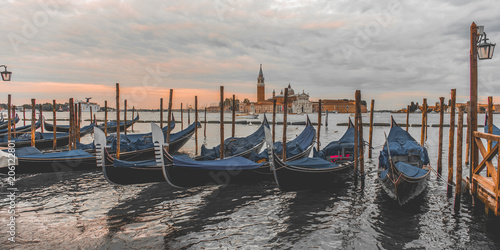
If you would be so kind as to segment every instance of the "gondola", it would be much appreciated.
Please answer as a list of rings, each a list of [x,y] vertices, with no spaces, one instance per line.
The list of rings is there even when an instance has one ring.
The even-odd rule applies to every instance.
[[[26,132],[31,131],[31,125],[32,124],[20,127],[16,127],[15,131],[17,135],[18,133],[20,134]],[[6,137],[6,136],[8,133],[8,129],[6,128],[0,130],[0,136],[2,136]],[[38,120],[35,124],[35,129],[37,129],[41,126],[41,122],[39,121]],[[11,129],[12,135],[14,131],[14,129],[12,126]]]
[[[53,140],[54,136],[53,133],[47,133],[35,132],[35,147],[39,149],[45,149],[53,147]],[[23,135],[12,139],[14,142],[16,148],[27,147],[31,146],[31,133],[27,133]],[[60,133],[56,135],[57,146],[60,147],[65,146],[69,144],[69,133]],[[95,125],[91,124],[80,129],[80,138],[92,132]],[[0,147],[9,145],[8,144],[5,139],[0,143]],[[41,124],[39,121],[37,124]]]
[[[130,127],[134,124],[139,120],[139,114],[137,114],[137,116],[132,120],[126,122],[126,127],[124,122],[120,122],[120,131],[124,131]],[[117,122],[115,121],[109,121],[107,124],[107,133],[115,133],[117,130]],[[103,123],[97,126],[99,127],[99,128],[103,130],[104,130],[105,126],[105,124]]]
[[[120,159],[130,161],[145,160],[154,158],[154,150],[153,146],[151,132],[138,138],[133,135],[129,135],[120,139],[121,143],[120,144],[121,153],[120,151]],[[184,146],[194,134],[196,127],[195,123],[193,123],[183,130],[175,133],[170,133],[170,143],[169,152],[176,152]],[[115,137],[115,141],[111,141],[111,147],[107,150],[112,155],[116,153],[116,149],[117,143]],[[167,126],[166,126],[161,130],[166,141]],[[108,138],[107,145],[110,145],[109,136]],[[198,121],[198,127],[202,126]],[[172,121],[171,128],[173,123],[175,125]]]
[[[260,127],[253,133],[246,137],[231,137],[224,140],[224,158],[230,157],[239,156],[246,158],[250,158],[254,154],[260,152],[265,142],[265,133],[264,128],[269,128],[269,124],[266,116],[264,114],[264,119]],[[216,146],[211,149],[208,149],[202,144],[200,156],[193,157],[194,160],[215,160],[220,158],[220,145]]]
[[[25,147],[16,150],[16,156],[18,160],[18,164],[15,171],[20,174],[25,173],[61,172],[65,172],[92,169],[96,169],[96,160],[95,156],[83,150],[75,150],[47,153],[43,153],[34,147]],[[7,168],[2,168],[0,172],[6,173]]]
[[[427,150],[422,146],[407,132],[398,126],[392,118],[391,128],[383,149],[380,153],[378,171],[379,180],[383,189],[390,197],[398,202],[400,206],[404,205],[410,200],[422,193],[425,189],[430,175],[430,165]]]
[[[161,137],[161,130],[156,124],[152,124],[153,140],[155,144],[155,154],[157,166],[161,166],[165,179],[172,187],[181,188],[209,185],[221,185],[243,181],[249,181],[248,176],[254,175],[253,170],[258,169],[263,167],[264,163],[257,163],[241,156],[235,156],[223,159],[197,161],[186,155],[176,155],[172,156],[164,147]]]
[[[8,124],[7,119],[6,121],[5,119],[0,122],[0,130],[5,129],[9,128],[8,127]],[[13,125],[18,123],[19,121],[20,120],[18,115],[16,113],[15,119],[11,120],[11,126],[13,126]],[[2,118],[3,120],[3,117]]]
[[[104,147],[101,145],[106,145],[106,138],[103,131],[97,128],[94,130],[94,140],[98,161],[98,165],[102,167],[103,173],[105,177],[110,183],[122,185],[155,182],[164,182],[165,180],[163,176],[161,167],[157,167],[154,158],[154,148],[151,140],[151,147],[147,149],[141,150],[143,154],[151,155],[149,159],[132,161],[127,159],[139,157],[132,157],[131,154],[139,155],[139,152],[125,152],[120,154],[120,160],[118,160]],[[169,148],[170,152],[175,152],[187,142],[192,136],[196,127],[195,122],[185,129],[176,133],[170,134],[171,142]],[[162,129],[162,135],[165,139],[164,131]]]
[[[281,190],[286,191],[309,189],[326,189],[334,187],[344,183],[347,179],[353,176],[353,164],[354,138],[354,127],[349,119],[349,127],[340,140],[329,143],[326,147],[319,151],[314,150],[313,157],[308,157],[297,159],[292,159],[285,161],[275,152],[274,147],[268,149],[272,152],[270,161],[275,180]]]
[[[302,132],[293,140],[287,143],[287,147],[286,151],[288,160],[297,160],[309,156],[311,151],[314,146],[314,142],[316,138],[316,131],[310,120],[307,115],[306,126]],[[258,154],[253,154],[250,159],[257,162],[269,162],[269,153],[267,149]],[[280,157],[282,157],[283,143],[280,141],[274,143],[273,147],[276,154]]]
[[[116,121],[109,121],[107,124],[107,133],[116,133],[117,123]],[[69,125],[56,125],[56,132],[64,132],[68,133],[69,131]],[[127,121],[127,125],[126,128],[128,128],[134,124],[139,120],[139,114],[137,114],[137,115],[133,120]],[[53,131],[54,129],[54,125],[46,122],[44,120],[44,128],[48,131]],[[125,127],[125,123],[124,122],[120,122],[121,126],[120,127],[120,131],[124,131]],[[103,130],[104,130],[104,123],[101,124],[97,126]]]

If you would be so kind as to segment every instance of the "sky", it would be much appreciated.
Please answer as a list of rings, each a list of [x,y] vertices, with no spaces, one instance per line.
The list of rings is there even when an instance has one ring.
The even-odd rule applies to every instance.
[[[70,97],[82,100],[87,97],[102,105],[106,99],[114,107],[116,82],[120,84],[121,98],[137,108],[159,108],[160,98],[168,101],[170,89],[174,89],[173,108],[179,108],[181,103],[194,106],[194,96],[198,96],[199,107],[218,103],[220,86],[224,86],[224,96],[255,101],[259,65],[262,64],[266,87],[266,98],[272,97],[273,88],[278,93],[289,84],[297,92],[308,92],[311,100],[326,99],[354,99],[355,90],[361,90],[363,100],[375,99],[375,110],[403,108],[412,101],[421,103],[425,97],[432,106],[442,96],[449,100],[451,89],[457,89],[457,102],[468,101],[470,80],[469,71],[470,27],[473,21],[483,26],[491,42],[500,42],[500,4],[495,0],[477,1],[454,0],[444,1],[344,1],[310,0],[293,1],[277,0],[150,1],[74,0],[0,0],[0,62],[12,72],[12,82],[0,82],[1,90],[0,103],[7,103],[7,94],[12,94],[13,104],[29,103],[31,98],[36,98],[38,102],[67,102]],[[500,102],[500,60],[498,55],[491,60],[479,60],[479,102],[486,102],[487,96],[494,96],[494,102]]]

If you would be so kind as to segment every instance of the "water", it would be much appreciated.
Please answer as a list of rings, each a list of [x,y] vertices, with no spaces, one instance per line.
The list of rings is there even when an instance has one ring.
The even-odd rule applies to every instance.
[[[281,192],[272,181],[243,185],[211,186],[177,190],[164,183],[118,186],[108,184],[99,171],[18,175],[16,185],[19,190],[16,197],[18,217],[16,221],[17,231],[15,245],[7,240],[8,207],[6,194],[2,194],[0,240],[2,248],[33,249],[85,249],[102,248],[106,249],[163,248],[173,249],[186,248],[258,248],[299,249],[315,247],[329,249],[373,249],[428,248],[433,249],[454,248],[492,249],[500,248],[500,220],[485,217],[483,210],[473,207],[467,196],[463,197],[460,214],[453,213],[453,199],[446,196],[447,185],[432,173],[427,190],[421,196],[401,208],[385,194],[376,180],[377,157],[384,140],[384,133],[389,131],[389,127],[374,127],[374,158],[366,163],[365,169],[368,173],[363,187],[351,180],[337,190],[321,191]],[[335,124],[347,121],[348,114],[329,114],[329,128],[321,128],[321,141],[325,144],[341,137],[346,128]],[[437,160],[438,128],[430,128],[426,145],[430,154],[431,163],[434,168]],[[199,146],[204,142],[209,146],[217,146],[219,138],[219,124],[208,124],[207,139],[203,139],[203,129],[199,130],[200,139]],[[236,125],[237,136],[246,136],[256,129],[258,125]],[[287,137],[291,140],[302,130],[303,126],[289,126]],[[390,114],[375,113],[375,122],[390,122]],[[134,126],[135,132],[149,132],[149,124],[141,123]],[[141,113],[141,119],[158,120],[158,113]],[[429,124],[437,124],[440,120],[438,114],[429,114]],[[191,140],[182,150],[188,152],[194,152],[195,141]],[[419,141],[421,128],[410,128],[410,133]],[[305,115],[291,115],[289,121],[305,121]],[[443,175],[446,180],[447,150],[443,155]],[[410,123],[420,124],[421,116],[416,114],[411,116]],[[406,114],[395,114],[395,120],[405,124]],[[444,149],[448,144],[448,128],[444,129]],[[283,129],[277,125],[277,139],[281,139]],[[218,114],[209,114],[209,120],[218,120]],[[225,135],[230,136],[231,125],[226,125]],[[309,116],[313,122],[317,121],[317,114]],[[364,121],[368,123],[368,116],[363,116]],[[366,126],[365,135],[367,140],[368,130]],[[89,136],[83,141],[92,141]],[[98,118],[104,115],[98,112]]]

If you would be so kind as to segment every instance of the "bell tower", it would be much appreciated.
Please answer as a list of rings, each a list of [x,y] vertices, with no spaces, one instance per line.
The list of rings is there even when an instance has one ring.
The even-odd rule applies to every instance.
[[[262,64],[260,64],[260,68],[259,75],[257,79],[258,83],[257,84],[257,102],[260,102],[265,100],[265,89],[264,78],[262,70]]]

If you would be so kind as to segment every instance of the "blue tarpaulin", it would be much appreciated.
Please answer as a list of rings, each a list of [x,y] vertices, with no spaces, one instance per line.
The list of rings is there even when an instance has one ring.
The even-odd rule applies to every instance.
[[[427,174],[429,170],[425,170],[411,165],[407,163],[399,161],[400,162],[398,162],[394,164],[397,169],[406,176],[414,178],[418,178],[423,176]],[[383,171],[382,171],[380,175],[380,178],[385,179],[389,170],[387,169]]]
[[[128,135],[120,136],[120,150],[123,152],[129,152],[134,151],[141,150],[154,147],[152,140],[151,133],[149,133],[138,139],[132,138],[136,140],[130,140]],[[176,133],[170,134],[170,141],[172,142],[177,140],[181,138],[194,131],[196,127],[194,122],[185,129]],[[117,141],[116,140],[116,136],[111,136],[107,138],[107,144],[111,146],[111,150],[114,151],[116,150]],[[165,126],[163,130],[164,132],[164,137],[166,141],[166,135],[167,127]],[[198,122],[198,127],[200,124]]]
[[[238,138],[232,137],[224,140],[224,148],[226,156],[231,156],[236,155],[252,148],[257,145],[264,140],[265,136],[265,132],[264,127],[270,127],[266,119],[261,126],[255,132],[250,135],[246,137],[242,137]],[[200,154],[203,160],[214,160],[220,158],[220,145],[209,149],[202,145]]]
[[[34,154],[26,155],[19,158],[23,158],[48,159],[61,159],[72,158],[70,159],[77,158],[85,158],[92,157],[94,156],[90,154],[83,150],[77,149],[78,150],[73,150],[60,152],[48,153]]]
[[[292,157],[302,152],[308,148],[312,144],[315,137],[316,131],[312,125],[308,125],[304,129],[299,136],[298,136],[293,140],[287,143],[287,158]],[[255,161],[259,161],[264,160],[268,161],[269,157],[267,149],[258,154],[252,154],[251,159]],[[273,146],[277,155],[281,155],[283,152],[283,146],[282,142],[275,142]]]
[[[304,168],[317,169],[331,169],[339,167],[337,164],[331,162],[321,158],[317,157],[308,157],[288,162],[285,163],[290,166],[295,166]]]
[[[134,168],[145,167],[152,167],[156,166],[156,161],[155,159],[151,160],[133,161],[128,161],[115,159],[113,165],[114,167],[127,168],[131,168],[136,167]]]
[[[423,165],[429,164],[429,159],[427,150],[419,144],[417,142],[410,134],[398,126],[394,125],[391,129],[387,139],[389,145],[391,157],[409,155],[409,154],[418,156]],[[379,168],[383,169],[387,169],[389,165],[389,156],[386,142],[383,149],[380,153],[379,160]]]
[[[350,159],[354,159],[353,158],[352,152],[354,152],[354,135],[355,137],[354,127],[350,127],[338,141],[333,141],[331,142],[321,150],[317,152],[315,148],[313,152],[314,157],[319,157],[324,159],[329,160],[328,157],[331,156],[336,155],[340,156],[344,150],[345,153],[346,152],[351,152]]]

